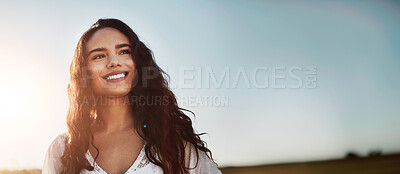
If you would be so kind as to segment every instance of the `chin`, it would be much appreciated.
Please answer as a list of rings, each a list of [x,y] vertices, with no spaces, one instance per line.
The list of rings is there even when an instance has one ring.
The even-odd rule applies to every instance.
[[[111,96],[120,97],[128,95],[131,90],[131,84],[125,83],[117,83],[113,84],[103,83],[95,83],[91,85],[95,86],[92,89],[95,94],[101,96]]]
[[[130,90],[131,89],[123,88],[115,88],[113,89],[108,89],[96,90],[92,91],[96,94],[94,95],[101,96],[105,96],[116,97],[120,97],[127,96],[129,94]]]
[[[119,89],[113,89],[115,90],[107,91],[103,92],[103,95],[106,96],[110,96],[121,97],[126,96],[128,95],[130,91],[126,89],[122,89],[118,90]]]

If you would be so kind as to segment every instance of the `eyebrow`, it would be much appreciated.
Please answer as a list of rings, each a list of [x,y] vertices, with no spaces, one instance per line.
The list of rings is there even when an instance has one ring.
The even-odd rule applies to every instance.
[[[114,47],[117,48],[129,47],[132,45],[124,43],[122,44],[118,44]]]
[[[99,47],[101,48],[97,48],[92,50],[87,54],[88,56],[94,52],[101,51],[106,51],[107,49],[103,47]],[[118,49],[121,48],[126,47],[130,47],[131,49],[131,45],[130,44],[122,43],[123,44],[118,44],[114,47]]]

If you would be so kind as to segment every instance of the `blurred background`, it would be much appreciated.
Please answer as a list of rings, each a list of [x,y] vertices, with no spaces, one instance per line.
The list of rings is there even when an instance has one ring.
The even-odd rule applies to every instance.
[[[1,108],[0,121],[0,173],[40,173],[47,148],[56,136],[67,131],[65,119],[68,106],[67,87],[69,80],[69,68],[77,42],[82,34],[99,18],[117,18],[128,24],[152,50],[156,61],[171,77],[170,84],[178,99],[179,105],[195,113],[194,126],[197,132],[207,132],[201,138],[206,141],[223,173],[395,173],[399,173],[400,132],[400,1],[365,1],[347,0],[325,1],[265,1],[257,0],[185,1],[181,0],[165,1],[17,1],[1,1],[0,12],[2,19],[0,26],[0,58],[2,65],[0,72],[3,79],[0,83]]]

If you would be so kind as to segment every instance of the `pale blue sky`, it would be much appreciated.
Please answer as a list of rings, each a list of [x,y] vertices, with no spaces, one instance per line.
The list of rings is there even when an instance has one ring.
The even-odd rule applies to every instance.
[[[108,17],[120,19],[129,25],[152,50],[159,65],[169,71],[176,96],[187,97],[228,97],[228,106],[208,105],[204,106],[188,105],[183,102],[183,106],[195,112],[196,116],[195,127],[198,131],[210,133],[202,137],[207,142],[219,166],[259,164],[315,160],[343,157],[349,150],[365,155],[371,150],[380,149],[385,153],[400,152],[400,146],[400,48],[400,4],[395,1],[235,1],[181,1],[157,2],[130,1],[110,2],[105,1],[73,2],[26,2],[22,1],[2,2],[0,8],[2,19],[0,30],[0,56],[3,66],[0,70],[3,80],[0,87],[2,115],[0,119],[0,135],[2,139],[0,147],[0,168],[41,168],[47,147],[57,135],[66,131],[65,118],[68,104],[66,87],[69,79],[69,67],[78,39],[88,27],[99,18]],[[303,69],[293,72],[302,80],[306,80],[305,69],[309,65],[317,68],[317,88],[273,88],[273,69],[280,69],[281,74],[288,76],[288,69],[298,67]],[[205,71],[211,68],[219,81],[225,68],[229,68],[229,75],[218,89],[212,82],[210,88],[205,87]],[[278,79],[276,84],[285,85],[297,84],[293,78]],[[254,88],[264,77],[268,77],[269,87]],[[181,81],[189,75],[195,79],[185,81],[196,88],[184,88]],[[267,68],[266,72],[259,70],[254,82],[252,74],[256,68]],[[248,76],[249,83],[238,75],[241,71]],[[190,69],[184,77],[180,71]]]

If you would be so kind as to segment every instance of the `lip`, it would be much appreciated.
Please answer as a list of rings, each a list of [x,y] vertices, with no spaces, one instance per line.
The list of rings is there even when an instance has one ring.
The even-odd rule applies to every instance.
[[[114,71],[107,74],[102,77],[102,78],[108,82],[118,82],[122,81],[126,79],[129,73],[128,71],[118,70],[119,71]],[[125,74],[125,76],[120,78],[114,79],[107,79],[108,76],[120,74],[123,73]]]

